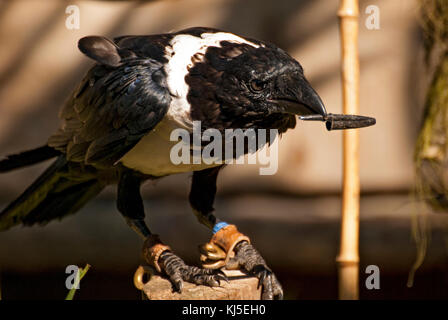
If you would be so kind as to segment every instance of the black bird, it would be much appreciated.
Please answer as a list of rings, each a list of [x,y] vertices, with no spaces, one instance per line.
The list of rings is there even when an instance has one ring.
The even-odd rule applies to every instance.
[[[269,267],[247,237],[237,231],[236,227],[219,220],[213,215],[217,176],[224,165],[187,164],[175,165],[170,160],[170,149],[176,142],[170,141],[170,132],[178,127],[192,131],[192,121],[199,120],[203,130],[211,128],[221,130],[232,128],[275,129],[282,133],[296,125],[295,115],[315,114],[326,116],[326,110],[321,100],[305,78],[301,65],[284,51],[272,44],[209,28],[195,27],[172,33],[142,36],[122,36],[112,40],[98,36],[91,36],[80,39],[78,46],[81,52],[96,62],[73,93],[61,111],[62,124],[44,146],[4,158],[0,162],[0,173],[30,165],[52,158],[56,158],[52,165],[21,195],[0,213],[0,231],[21,224],[26,225],[43,224],[76,212],[109,184],[118,184],[117,207],[128,223],[145,241],[143,252],[148,262],[169,277],[175,289],[181,291],[183,281],[213,286],[226,279],[220,270],[188,266],[154,235],[144,222],[145,215],[140,190],[143,181],[182,172],[193,172],[189,201],[198,220],[214,232],[211,242],[204,246],[202,260],[206,266],[217,268],[225,264],[239,267],[258,277],[263,288],[262,299],[282,298],[283,294],[281,286]]]

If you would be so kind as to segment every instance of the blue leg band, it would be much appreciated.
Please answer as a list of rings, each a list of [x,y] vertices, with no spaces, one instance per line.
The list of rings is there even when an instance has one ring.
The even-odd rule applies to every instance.
[[[220,230],[225,227],[229,225],[229,224],[223,221],[216,223],[213,228],[213,234],[217,233]]]

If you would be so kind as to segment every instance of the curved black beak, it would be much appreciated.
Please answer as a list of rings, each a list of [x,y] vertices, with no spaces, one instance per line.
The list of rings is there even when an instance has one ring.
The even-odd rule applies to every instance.
[[[290,87],[286,90],[288,94],[278,98],[273,101],[277,104],[279,110],[284,113],[288,113],[301,116],[306,115],[319,115],[326,116],[327,114],[325,107],[321,99],[305,78],[302,78],[298,81],[290,82]]]

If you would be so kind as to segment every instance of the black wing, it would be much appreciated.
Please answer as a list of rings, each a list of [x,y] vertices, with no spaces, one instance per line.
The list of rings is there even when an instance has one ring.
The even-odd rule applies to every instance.
[[[165,82],[166,78],[162,61],[151,57],[151,52],[132,52],[132,46],[139,47],[139,43],[152,40],[145,37],[132,37],[134,41],[128,41],[129,46],[121,46],[103,37],[88,37],[80,40],[79,45],[81,51],[98,62],[87,74],[62,110],[60,115],[63,120],[61,127],[48,141],[48,145],[66,154],[67,160],[75,162],[81,162],[98,167],[106,167],[112,165],[133,147],[140,139],[157,125],[167,112],[171,99]]]

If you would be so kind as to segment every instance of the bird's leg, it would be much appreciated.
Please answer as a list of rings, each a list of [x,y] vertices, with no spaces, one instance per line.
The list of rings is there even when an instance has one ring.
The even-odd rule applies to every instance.
[[[260,254],[252,245],[249,238],[237,230],[236,226],[227,224],[226,222],[220,221],[213,214],[213,204],[216,191],[216,182],[220,167],[208,169],[194,172],[192,181],[192,185],[190,195],[190,203],[199,221],[213,231],[213,235],[210,242],[200,247],[201,255],[201,260],[205,268],[216,269],[224,267],[228,269],[236,269],[241,268],[250,274],[254,275],[259,279],[259,283],[262,287],[262,299],[270,300],[283,298],[283,291],[279,282]]]
[[[121,173],[118,185],[118,190],[117,207],[133,230],[135,230],[145,241],[143,247],[143,256],[147,262],[155,268],[158,272],[167,274],[175,290],[181,292],[184,281],[202,285],[215,286],[219,286],[221,280],[227,281],[227,278],[223,272],[218,270],[203,269],[193,266],[186,265],[185,262],[171,251],[170,247],[162,243],[158,235],[151,233],[144,220],[145,217],[143,203],[140,192],[140,186],[143,178],[132,171],[128,170]]]

